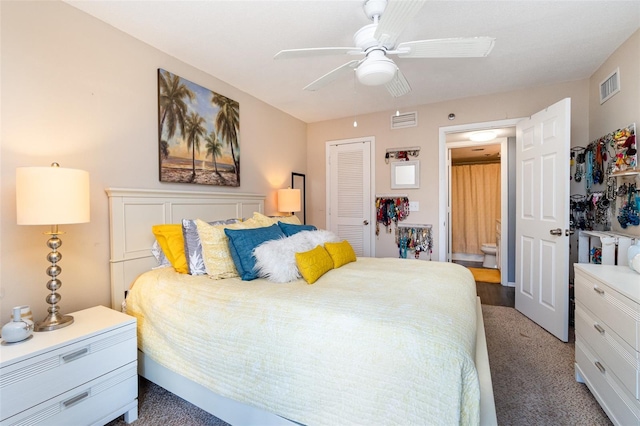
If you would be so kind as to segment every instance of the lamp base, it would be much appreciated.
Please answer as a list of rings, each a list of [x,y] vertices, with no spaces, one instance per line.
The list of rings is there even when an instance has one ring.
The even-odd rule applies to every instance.
[[[73,316],[69,315],[61,315],[57,313],[50,313],[42,322],[38,322],[35,326],[34,330],[37,332],[50,331],[65,327],[72,324],[74,321]]]

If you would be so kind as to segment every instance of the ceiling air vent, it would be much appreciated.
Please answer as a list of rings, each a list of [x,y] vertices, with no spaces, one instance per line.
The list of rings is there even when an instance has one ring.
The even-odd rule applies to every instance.
[[[603,80],[600,84],[600,104],[602,104],[612,97],[620,91],[620,85],[619,68],[618,68]]]
[[[391,116],[391,129],[397,129],[401,128],[414,127],[418,125],[418,116],[416,111],[410,112],[399,114],[395,114]]]

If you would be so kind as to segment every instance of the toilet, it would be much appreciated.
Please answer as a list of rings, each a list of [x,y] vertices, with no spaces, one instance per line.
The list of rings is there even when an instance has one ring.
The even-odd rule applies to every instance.
[[[483,268],[488,268],[497,269],[496,253],[497,255],[497,247],[495,243],[485,243],[481,245],[481,250],[484,254]]]

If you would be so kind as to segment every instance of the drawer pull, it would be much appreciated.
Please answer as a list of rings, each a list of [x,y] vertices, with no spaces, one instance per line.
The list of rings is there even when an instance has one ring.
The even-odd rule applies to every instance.
[[[89,350],[88,348],[84,348],[75,352],[65,355],[62,356],[62,359],[65,363],[73,361],[88,354]]]
[[[599,294],[602,295],[604,294],[604,290],[601,289],[597,287],[592,288]]]
[[[89,391],[86,391],[82,393],[73,397],[68,400],[63,402],[63,406],[64,405],[66,409],[78,403],[89,396]]]
[[[594,363],[596,367],[600,370],[600,372],[604,374],[606,371],[605,367],[598,361],[597,361]]]
[[[604,335],[605,331],[602,326],[598,325],[600,324],[595,323],[594,326],[594,327],[599,333]]]

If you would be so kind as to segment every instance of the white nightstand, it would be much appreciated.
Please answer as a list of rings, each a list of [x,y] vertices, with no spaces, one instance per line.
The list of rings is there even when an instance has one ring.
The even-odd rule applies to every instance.
[[[70,314],[74,317],[74,324],[59,330],[35,333],[30,340],[10,345],[3,343],[0,347],[0,425],[26,424],[67,425],[104,424],[124,413],[127,424],[137,419],[138,393],[136,319],[103,306],[98,306]]]

